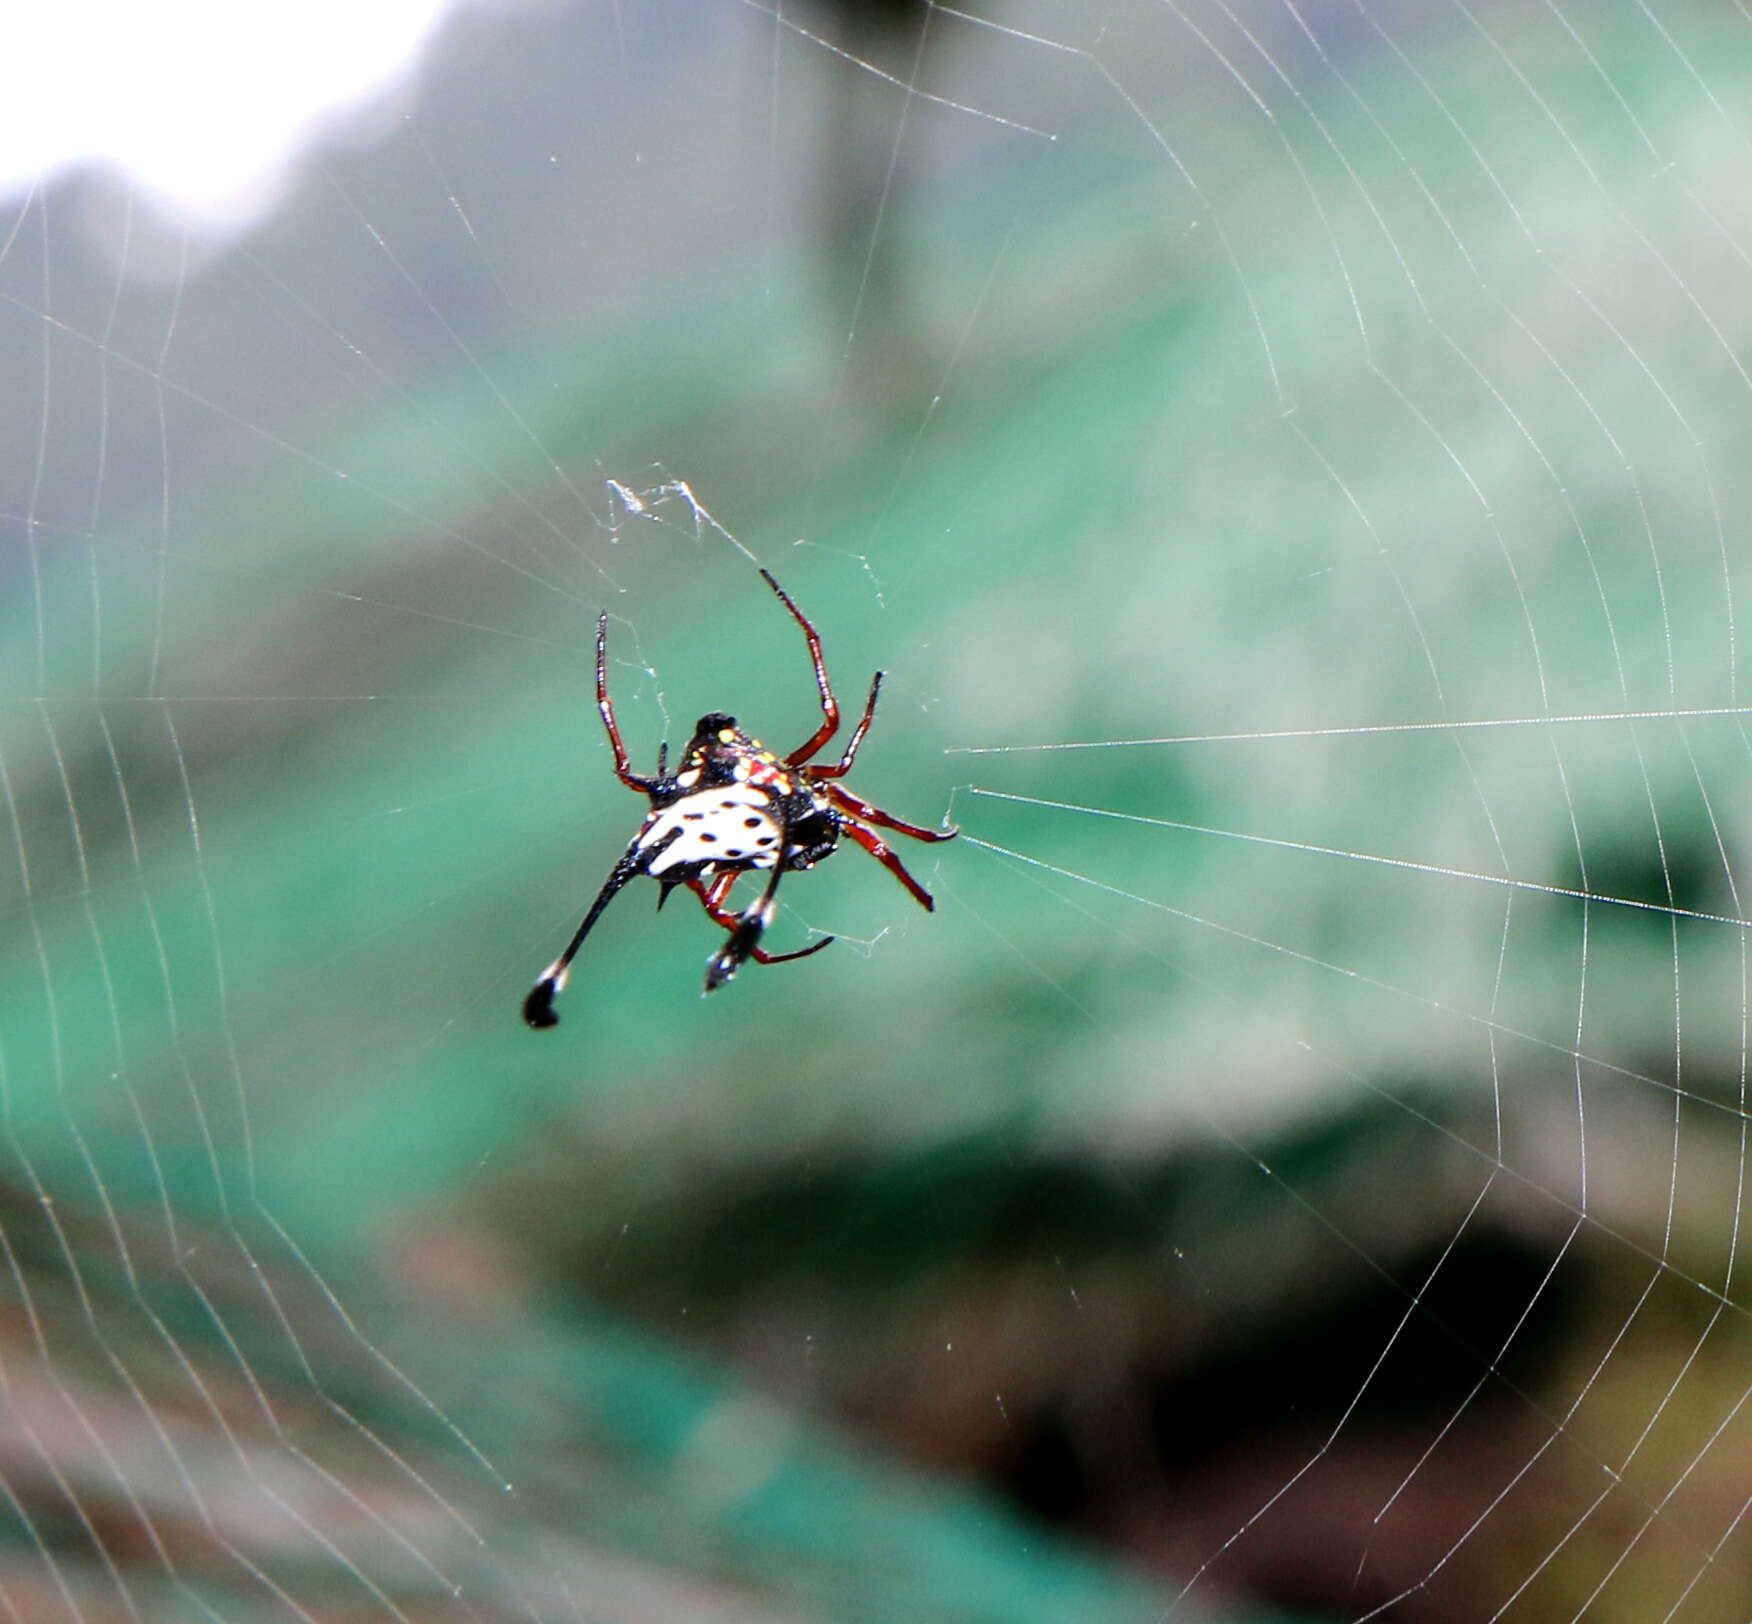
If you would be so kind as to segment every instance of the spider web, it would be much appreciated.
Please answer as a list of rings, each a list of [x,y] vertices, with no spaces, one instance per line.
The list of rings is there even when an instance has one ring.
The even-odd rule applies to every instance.
[[[1752,1595],[1745,1265],[1751,739],[1740,677],[1747,444],[1751,13],[1736,7],[1259,0],[867,6],[666,0],[453,17],[391,127],[310,153],[278,211],[232,242],[198,237],[106,170],[52,176],[1,210],[0,934],[0,1616],[11,1619],[1072,1618],[1722,1619]],[[516,1012],[638,824],[593,715],[593,624],[607,607],[615,703],[638,771],[717,709],[787,751],[819,720],[801,639],[754,569],[768,566],[818,627],[846,711],[884,669],[883,703],[849,782],[875,805],[962,836],[900,854],[938,902],[929,916],[859,851],[784,882],[773,947],[837,946],[698,998],[714,928],[626,891],[584,948],[555,1034],[528,1033]]]

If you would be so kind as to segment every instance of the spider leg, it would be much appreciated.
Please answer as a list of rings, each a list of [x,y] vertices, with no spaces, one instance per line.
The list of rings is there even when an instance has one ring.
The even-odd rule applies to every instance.
[[[760,573],[803,630],[810,651],[824,718],[823,724],[805,744],[786,757],[786,765],[796,766],[806,761],[825,745],[839,727],[840,713],[826,670],[819,636],[812,625],[768,571],[763,568]]]
[[[839,762],[832,766],[817,766],[810,769],[811,776],[816,779],[834,779],[842,776],[850,770],[856,754],[872,722],[884,673],[878,671],[874,675],[865,709],[858,725],[851,737]]]
[[[651,864],[681,833],[678,828],[660,840],[642,848],[635,842],[615,865],[563,953],[539,977],[524,1001],[523,1018],[530,1027],[540,1029],[557,1025],[559,1018],[553,1009],[554,1000],[566,985],[570,965],[588,934],[612,899],[627,882],[647,870]]]
[[[733,869],[719,869],[713,875],[709,888],[696,878],[690,880],[665,883],[665,894],[679,885],[685,885],[697,895],[711,918],[728,928],[734,923],[734,915],[728,919],[720,918],[718,910],[733,884],[738,871]]]
[[[607,685],[606,642],[608,614],[604,610],[599,617],[596,651],[596,690],[598,710],[604,722],[614,755],[616,775],[625,786],[641,793],[648,793],[656,781],[633,772],[617,723]],[[660,753],[658,777],[662,777],[667,752],[666,743]]]
[[[827,783],[820,786],[823,793],[841,809],[863,822],[902,833],[921,841],[938,842],[950,839],[960,832],[958,826],[934,829],[908,823],[882,811],[864,800],[841,784]],[[819,777],[819,770],[811,769],[811,777]]]
[[[740,869],[730,869],[712,882],[710,892],[694,878],[686,883],[703,904],[714,923],[726,930],[736,930],[744,917],[720,906]],[[819,941],[792,953],[771,953],[756,947],[748,956],[757,964],[788,964],[792,958],[808,958],[811,953],[820,953],[835,937],[824,936]]]
[[[898,856],[877,833],[849,816],[842,819],[843,833],[884,865],[908,890],[927,911],[934,911],[934,899],[909,873]]]
[[[715,912],[733,885],[739,870],[721,868],[714,871],[709,890],[698,878],[688,879],[660,880],[659,912],[671,892],[684,886],[693,891],[716,921],[728,928],[735,923],[735,916],[731,915],[721,919]]]
[[[705,990],[709,992],[727,983],[749,957],[764,965],[787,962],[814,954],[836,939],[827,935],[798,951],[772,955],[758,946],[759,939],[771,922],[775,911],[774,895],[783,866],[776,865],[760,897],[739,915],[721,906],[740,870],[722,870],[708,887],[697,880],[687,882],[715,923],[730,933],[729,939],[709,961]]]

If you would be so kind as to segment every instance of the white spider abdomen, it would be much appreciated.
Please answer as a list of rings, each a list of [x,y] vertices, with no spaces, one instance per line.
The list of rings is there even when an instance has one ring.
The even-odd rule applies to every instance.
[[[701,863],[731,864],[752,868],[771,868],[778,860],[783,848],[782,827],[774,815],[768,795],[739,783],[691,794],[650,815],[636,843],[641,850],[675,836],[651,863],[647,873],[659,878],[671,870]]]

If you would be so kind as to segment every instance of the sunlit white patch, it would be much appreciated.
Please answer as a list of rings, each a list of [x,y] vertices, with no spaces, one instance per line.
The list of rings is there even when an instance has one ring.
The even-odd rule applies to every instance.
[[[71,162],[106,157],[128,170],[147,191],[211,230],[237,230],[272,204],[291,161],[324,125],[382,100],[410,68],[421,44],[451,0],[303,0],[297,7],[260,0],[164,0],[148,5],[66,0],[62,4],[11,7],[7,14],[8,93],[0,101],[0,185],[15,191]]]

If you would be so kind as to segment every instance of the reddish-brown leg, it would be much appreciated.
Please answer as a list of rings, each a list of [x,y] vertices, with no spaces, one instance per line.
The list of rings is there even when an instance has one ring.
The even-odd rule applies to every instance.
[[[824,717],[823,724],[806,743],[786,758],[786,765],[796,766],[808,761],[832,736],[838,727],[840,718],[839,709],[827,675],[821,643],[815,629],[769,572],[763,568],[760,573],[803,630],[809,647]]]
[[[598,635],[596,649],[596,682],[597,704],[613,750],[617,777],[627,787],[641,793],[649,793],[655,780],[633,772],[616,720],[607,685],[606,648],[607,615],[605,610],[599,617]]]
[[[878,671],[874,675],[867,702],[861,719],[849,741],[839,762],[832,766],[818,766],[811,768],[811,776],[818,779],[834,779],[842,776],[850,770],[857,751],[871,725],[884,673]]]
[[[959,832],[958,825],[947,828],[929,828],[912,824],[896,818],[871,805],[841,784],[828,783],[821,785],[822,792],[844,811],[867,823],[899,832],[923,841],[936,842],[951,839]],[[818,771],[811,769],[811,777],[818,776]]]
[[[897,854],[873,831],[847,818],[842,827],[846,835],[880,862],[900,881],[927,911],[934,911],[934,899],[908,872]]]
[[[727,870],[719,873],[708,888],[698,880],[687,881],[688,887],[694,892],[713,921],[734,936],[742,924],[741,916],[722,906],[740,870]],[[835,939],[828,935],[801,950],[775,955],[755,946],[750,949],[750,956],[763,965],[780,963],[805,957],[829,945]]]

